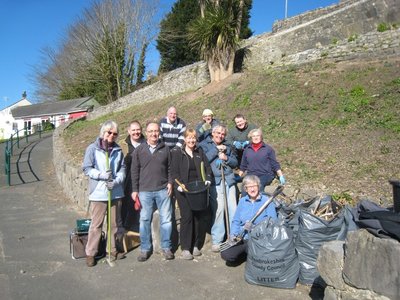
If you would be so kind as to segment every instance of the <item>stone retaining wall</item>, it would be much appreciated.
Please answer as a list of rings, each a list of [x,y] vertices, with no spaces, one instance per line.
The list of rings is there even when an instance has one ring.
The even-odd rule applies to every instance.
[[[163,76],[156,82],[151,85],[145,87],[125,96],[120,98],[116,101],[106,106],[99,107],[89,114],[88,119],[91,120],[110,113],[124,110],[131,106],[136,104],[149,102],[158,100],[184,92],[199,89],[210,82],[207,66],[205,62],[197,62],[197,63],[174,70]]]
[[[273,34],[260,35],[249,39],[245,41],[244,46],[250,50],[250,54],[244,62],[244,67],[248,69],[263,68],[268,68],[277,64],[285,57],[316,48],[332,46],[337,41],[347,41],[349,38],[375,32],[380,23],[396,24],[400,25],[400,1],[396,0],[360,0],[358,1],[347,1],[340,4],[329,12],[321,15],[317,13],[316,18],[308,20],[293,21],[293,23]],[[301,19],[303,14],[292,18],[285,22],[290,22],[294,19]]]
[[[359,58],[371,59],[378,58],[384,59],[385,57],[400,56],[400,27],[399,29],[382,32],[371,32],[361,36],[354,37],[354,40],[343,40],[331,45],[307,50],[283,57],[274,63],[274,66],[284,66],[297,65],[325,59],[331,59],[335,61],[341,61]]]
[[[81,166],[74,163],[64,145],[64,141],[62,135],[64,130],[71,124],[78,119],[72,120],[60,126],[54,130],[53,137],[53,163],[58,181],[62,187],[65,195],[78,207],[82,209],[86,209],[88,202],[88,180],[83,173]]]
[[[373,300],[396,299],[400,299],[400,263],[399,259],[400,255],[400,243],[393,239],[384,239],[376,237],[364,229],[356,231],[349,232],[346,241],[334,241],[326,243],[320,248],[317,264],[319,273],[327,285],[324,296],[324,300],[375,299]]]

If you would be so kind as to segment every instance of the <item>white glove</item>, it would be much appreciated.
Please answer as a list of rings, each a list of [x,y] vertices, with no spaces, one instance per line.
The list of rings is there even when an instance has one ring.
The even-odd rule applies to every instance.
[[[100,172],[99,176],[98,177],[99,180],[102,180],[107,181],[112,180],[112,172],[111,170],[107,170],[107,171]]]
[[[245,223],[243,227],[247,232],[250,232],[252,230],[253,226],[254,225],[250,222],[249,221],[245,222]]]
[[[106,182],[106,186],[108,190],[112,190],[115,184],[115,181],[113,180],[108,181]]]
[[[178,185],[177,190],[182,193],[183,191],[182,187],[180,185],[179,187]]]
[[[205,185],[208,186],[212,185],[211,184],[211,182],[207,180],[206,182],[205,180]]]

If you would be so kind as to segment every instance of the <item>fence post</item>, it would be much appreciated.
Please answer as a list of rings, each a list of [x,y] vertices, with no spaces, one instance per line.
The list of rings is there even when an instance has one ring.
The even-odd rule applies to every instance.
[[[25,128],[25,138],[27,144],[28,142],[28,131],[26,127]]]
[[[5,173],[7,176],[7,154],[9,150],[8,147],[8,140],[5,145],[5,149],[4,153],[5,159]]]
[[[11,184],[11,159],[10,154],[9,152],[7,156],[6,154],[6,160],[7,170],[8,168],[7,173],[7,183],[9,187]]]
[[[13,135],[11,135],[10,140],[10,155],[13,155]]]

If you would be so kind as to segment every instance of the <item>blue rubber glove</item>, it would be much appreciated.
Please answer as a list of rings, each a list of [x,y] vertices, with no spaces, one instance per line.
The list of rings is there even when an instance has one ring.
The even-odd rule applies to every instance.
[[[222,164],[222,160],[220,159],[216,159],[215,162],[216,167],[219,169],[220,169]]]
[[[234,141],[233,144],[233,145],[237,150],[241,150],[242,148],[242,143],[238,141]]]
[[[249,141],[246,141],[242,142],[242,147],[243,149],[249,145]]]
[[[285,185],[286,181],[284,176],[282,174],[280,177],[279,175],[279,180],[281,185]]]

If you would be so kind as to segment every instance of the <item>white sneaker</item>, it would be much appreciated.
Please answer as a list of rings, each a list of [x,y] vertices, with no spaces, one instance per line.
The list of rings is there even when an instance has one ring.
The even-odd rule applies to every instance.
[[[202,254],[202,252],[196,247],[194,247],[193,252],[193,256],[201,256]]]
[[[218,244],[213,244],[211,248],[211,251],[216,253],[220,252],[220,245]]]
[[[191,253],[189,253],[191,252],[187,250],[183,250],[181,254],[181,257],[186,260],[193,260],[193,257]]]

